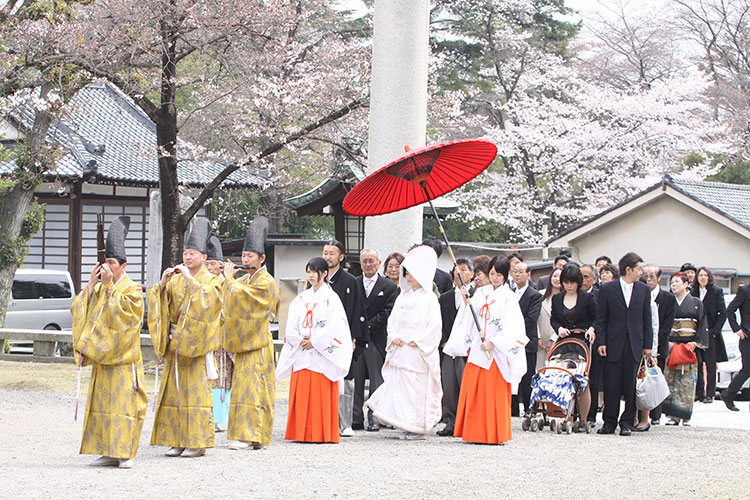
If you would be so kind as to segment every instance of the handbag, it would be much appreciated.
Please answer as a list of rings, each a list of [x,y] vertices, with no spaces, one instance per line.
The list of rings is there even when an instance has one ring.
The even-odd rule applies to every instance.
[[[639,410],[651,410],[660,404],[669,396],[670,392],[667,382],[661,370],[652,359],[643,358],[639,367],[638,376],[636,383],[636,405]]]
[[[672,348],[666,363],[667,367],[673,369],[680,365],[689,364],[697,364],[697,357],[694,351],[690,348],[688,343],[678,343]]]

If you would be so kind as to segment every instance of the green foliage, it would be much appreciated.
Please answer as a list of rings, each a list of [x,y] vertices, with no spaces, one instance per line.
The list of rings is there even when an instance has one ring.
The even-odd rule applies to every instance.
[[[722,168],[715,174],[707,178],[707,180],[712,181],[736,184],[750,184],[750,161],[742,158],[737,158],[731,161],[716,158],[712,161],[715,163],[723,163]]]
[[[25,15],[32,20],[41,20],[46,19],[48,22],[53,23],[70,21],[75,17],[77,4],[83,6],[91,4],[95,0],[36,0],[36,1],[25,4],[23,8]]]
[[[508,229],[492,221],[479,221],[473,228],[463,220],[449,218],[443,221],[443,225],[450,241],[461,242],[476,242],[503,243],[507,241],[508,237]],[[423,238],[433,238],[442,241],[437,222],[432,217],[424,219],[423,230]]]
[[[28,249],[26,245],[31,236],[41,229],[45,219],[45,205],[41,205],[34,201],[30,207],[23,220],[21,230],[17,238],[12,238],[4,242],[0,246],[0,267],[5,267],[12,264],[13,265],[20,266],[23,262]]]
[[[284,220],[284,232],[292,234],[302,234],[311,239],[329,240],[335,237],[334,217],[330,216],[306,216],[302,217],[298,216],[292,211],[288,211]]]

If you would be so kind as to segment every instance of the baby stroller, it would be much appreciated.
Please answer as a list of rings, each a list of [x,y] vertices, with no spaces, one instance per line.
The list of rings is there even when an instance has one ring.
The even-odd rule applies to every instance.
[[[545,367],[540,368],[533,377],[531,383],[532,388],[530,413],[522,423],[522,430],[529,431],[543,430],[545,426],[558,433],[583,432],[590,433],[595,424],[586,421],[586,416],[580,414],[579,400],[583,395],[589,383],[588,379],[591,356],[589,345],[583,338],[584,331],[572,330],[572,335],[558,340],[548,352]],[[554,420],[561,419],[561,423]]]

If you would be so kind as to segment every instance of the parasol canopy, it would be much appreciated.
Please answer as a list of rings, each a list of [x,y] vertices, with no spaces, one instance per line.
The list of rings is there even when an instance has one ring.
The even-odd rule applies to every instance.
[[[497,149],[493,143],[483,140],[471,139],[436,144],[418,149],[409,151],[407,145],[407,154],[372,173],[360,182],[348,193],[343,202],[343,209],[352,216],[372,216],[390,213],[412,207],[435,199],[459,187],[474,178],[487,168],[496,157]]]

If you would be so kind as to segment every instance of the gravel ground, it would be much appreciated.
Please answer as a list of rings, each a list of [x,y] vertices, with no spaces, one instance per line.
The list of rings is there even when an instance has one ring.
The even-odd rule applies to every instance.
[[[652,427],[650,432],[629,437],[578,434],[560,435],[549,432],[521,432],[521,419],[513,418],[513,441],[503,446],[472,445],[455,438],[440,438],[433,433],[424,441],[398,441],[395,431],[361,432],[337,445],[319,445],[284,442],[283,435],[287,414],[287,400],[277,400],[274,442],[263,451],[232,451],[227,448],[226,433],[217,434],[217,447],[199,459],[169,458],[162,455],[167,449],[148,446],[154,417],[149,408],[134,469],[126,470],[86,466],[93,457],[78,455],[82,421],[73,421],[74,397],[49,393],[0,388],[0,421],[5,439],[0,461],[4,498],[121,498],[129,494],[138,499],[149,495],[179,498],[237,497],[276,498],[361,498],[375,494],[387,498],[497,498],[513,495],[522,498],[750,498],[750,468],[746,462],[750,447],[750,415],[747,402],[740,403],[741,412],[729,413],[720,402],[709,405],[696,404],[695,427]]]

